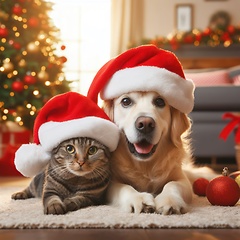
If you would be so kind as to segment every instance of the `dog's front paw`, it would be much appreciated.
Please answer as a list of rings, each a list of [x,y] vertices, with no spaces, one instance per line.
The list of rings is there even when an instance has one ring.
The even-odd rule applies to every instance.
[[[161,196],[161,194],[155,198],[156,208],[156,213],[162,214],[165,215],[179,214],[183,214],[187,212],[187,206],[183,199],[179,198],[181,197],[175,198],[173,197],[175,196]]]
[[[144,192],[141,193],[137,192],[132,195],[128,196],[125,200],[122,207],[123,207],[124,211],[128,212],[141,213],[151,213],[155,212],[155,203],[154,198],[151,194]]]

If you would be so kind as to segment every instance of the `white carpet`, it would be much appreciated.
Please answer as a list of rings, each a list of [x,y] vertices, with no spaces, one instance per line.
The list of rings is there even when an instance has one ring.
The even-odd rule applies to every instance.
[[[222,207],[210,205],[206,198],[202,198],[195,196],[192,204],[189,209],[189,212],[183,215],[178,215],[164,216],[156,214],[129,214],[121,212],[120,210],[111,206],[100,206],[90,207],[66,214],[61,216],[45,215],[43,213],[43,207],[40,199],[32,199],[16,201],[10,199],[11,194],[23,188],[9,187],[2,187],[0,190],[0,229],[13,228],[17,228],[21,229],[30,228],[110,228],[240,228],[240,201],[235,207]]]

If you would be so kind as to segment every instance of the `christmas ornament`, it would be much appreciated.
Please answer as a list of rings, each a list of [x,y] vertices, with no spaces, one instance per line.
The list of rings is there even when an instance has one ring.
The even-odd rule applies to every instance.
[[[19,16],[20,15],[22,14],[22,8],[19,4],[15,4],[12,9],[12,13]]]
[[[28,19],[28,26],[33,27],[38,27],[39,25],[39,19],[36,17],[32,17]]]
[[[37,37],[39,41],[40,40],[41,41],[47,38],[46,34],[45,33],[41,31]]]
[[[11,88],[12,86],[12,90],[15,92],[22,92],[24,88],[24,84],[19,80],[17,80],[13,82]]]
[[[21,44],[17,42],[13,42],[12,46],[13,46],[14,49],[19,50],[21,49]]]
[[[240,197],[240,189],[238,185],[235,180],[234,180],[228,176],[228,169],[224,167],[223,172],[223,176],[222,176],[215,178],[211,181],[210,182],[207,187],[206,194],[208,200],[212,205],[227,206],[234,206],[238,201]]]
[[[27,50],[31,53],[37,53],[39,50],[39,45],[38,45],[34,42],[30,42],[27,46]]]
[[[234,172],[230,174],[229,173],[229,177],[233,178],[237,183],[239,186],[240,188],[240,171],[235,171],[237,172]]]
[[[62,63],[63,63],[67,62],[67,58],[64,56],[60,57],[61,64]]]
[[[233,25],[229,25],[227,28],[228,32],[231,34],[233,34],[235,31],[235,27]]]
[[[25,75],[24,78],[24,83],[28,85],[30,85],[35,84],[37,80],[35,76],[29,75]]]
[[[42,81],[47,81],[49,78],[49,76],[47,72],[43,70],[41,70],[37,75],[38,79]]]
[[[143,38],[140,45],[151,44],[155,45],[160,48],[170,47],[174,50],[176,50],[182,46],[187,45],[198,46],[200,45],[212,47],[221,46],[228,47],[233,44],[240,44],[240,26],[227,25],[229,26],[211,28],[209,27],[203,30],[203,31],[195,28],[190,31],[186,32],[174,32],[168,35],[167,37],[163,36],[158,36],[153,39],[149,39]],[[136,47],[134,44],[129,46],[129,48]]]
[[[58,85],[56,84],[63,67],[59,59],[63,54],[59,55],[58,52],[61,52],[60,48],[63,44],[58,33],[59,29],[54,24],[50,16],[53,5],[50,1],[38,0],[0,0],[0,121],[7,121],[14,122],[27,128],[31,129],[37,112],[42,108],[43,104],[53,96],[70,90],[68,81],[63,81]],[[40,78],[36,75],[43,69],[47,72],[39,75]],[[54,66],[50,69],[46,68],[50,64]],[[40,79],[47,79],[47,81],[41,81]],[[0,134],[0,144],[1,142],[1,132]],[[1,143],[0,145],[0,153],[1,151]]]
[[[3,25],[1,25],[0,28],[0,37],[2,38],[6,38],[7,37],[9,33],[7,28]]]
[[[4,61],[3,64],[4,71],[2,72],[7,73],[12,72],[14,68],[14,64],[13,66],[12,62],[8,61]]]
[[[195,180],[193,184],[193,191],[196,195],[201,196],[206,196],[206,190],[209,183],[210,182],[206,179],[204,178],[200,178],[196,180]]]
[[[235,180],[239,186],[240,188],[240,175],[238,175],[235,179]]]
[[[18,64],[19,67],[25,67],[26,65],[26,61],[23,59],[21,59]]]
[[[66,48],[65,44],[64,46],[63,44],[61,47],[61,50],[65,50]]]

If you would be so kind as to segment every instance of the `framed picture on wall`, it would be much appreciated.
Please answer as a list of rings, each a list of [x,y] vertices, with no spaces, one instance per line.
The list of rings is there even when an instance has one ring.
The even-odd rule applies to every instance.
[[[190,4],[178,4],[176,5],[175,14],[175,25],[177,30],[180,31],[190,31],[193,27],[193,6]]]

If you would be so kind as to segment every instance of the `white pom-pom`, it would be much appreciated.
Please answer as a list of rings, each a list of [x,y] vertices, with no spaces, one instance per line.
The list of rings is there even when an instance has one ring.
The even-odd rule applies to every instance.
[[[32,177],[41,172],[43,169],[48,163],[50,159],[50,154],[44,151],[41,145],[33,144],[24,144],[16,151],[15,156],[15,165],[17,170],[22,174],[27,177]]]

